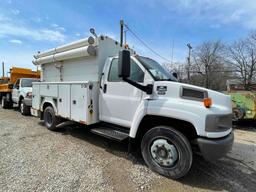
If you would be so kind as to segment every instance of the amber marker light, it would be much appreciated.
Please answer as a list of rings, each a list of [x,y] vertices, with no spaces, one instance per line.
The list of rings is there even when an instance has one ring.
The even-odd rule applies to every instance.
[[[212,99],[210,98],[205,98],[203,101],[204,105],[206,108],[210,108],[212,104]]]
[[[124,47],[125,49],[129,49],[129,45],[127,44],[125,44]]]

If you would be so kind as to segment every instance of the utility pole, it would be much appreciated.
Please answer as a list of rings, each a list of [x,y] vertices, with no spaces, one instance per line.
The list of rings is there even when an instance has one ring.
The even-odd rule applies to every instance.
[[[188,59],[187,57],[188,63],[188,73],[187,71],[188,79],[189,84],[190,82],[190,73],[191,59],[191,55],[192,45],[191,47],[190,43],[188,43],[187,46],[189,50],[188,55]]]
[[[120,45],[122,48],[123,44],[123,40],[124,26],[124,21],[122,20],[120,20]]]
[[[4,62],[2,62],[2,69],[3,77],[5,77],[5,71]]]

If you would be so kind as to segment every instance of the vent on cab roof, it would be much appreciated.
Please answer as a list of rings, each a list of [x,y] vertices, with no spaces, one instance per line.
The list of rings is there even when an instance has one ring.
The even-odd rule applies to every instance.
[[[185,99],[200,100],[200,101],[203,100],[203,99],[208,97],[207,91],[200,90],[186,87],[182,87],[181,96],[181,97]]]

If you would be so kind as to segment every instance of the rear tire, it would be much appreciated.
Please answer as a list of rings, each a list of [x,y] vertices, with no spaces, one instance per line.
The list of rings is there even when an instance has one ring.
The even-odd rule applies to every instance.
[[[6,97],[2,97],[1,102],[1,107],[4,109],[8,109],[9,107],[9,102],[8,102]]]
[[[21,114],[25,116],[30,115],[30,107],[25,104],[23,98],[20,102],[20,110]]]
[[[142,155],[146,164],[147,164],[150,169],[160,174],[172,179],[177,179],[182,177],[186,175],[189,171],[192,165],[193,157],[191,146],[187,138],[180,132],[171,127],[163,126],[158,126],[149,130],[143,137],[141,144],[141,149]]]
[[[57,130],[56,126],[60,123],[60,118],[56,116],[54,111],[53,107],[49,106],[44,110],[43,118],[44,116],[44,123],[47,128],[48,129],[52,131],[56,131]]]

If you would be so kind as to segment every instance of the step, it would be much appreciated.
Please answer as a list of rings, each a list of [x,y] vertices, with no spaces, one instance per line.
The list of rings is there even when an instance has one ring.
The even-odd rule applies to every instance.
[[[128,135],[127,131],[116,129],[111,128],[107,127],[98,127],[90,129],[91,132],[96,134],[113,140],[122,141],[128,138],[129,137],[129,133]]]

